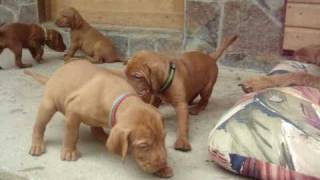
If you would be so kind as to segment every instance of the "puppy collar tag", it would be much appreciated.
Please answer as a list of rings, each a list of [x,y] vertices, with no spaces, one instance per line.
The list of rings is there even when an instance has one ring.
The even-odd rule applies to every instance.
[[[110,128],[114,126],[116,123],[116,114],[118,109],[124,100],[131,96],[135,96],[134,94],[130,93],[125,93],[123,94],[118,97],[114,101],[112,105],[111,110],[109,114],[109,120],[108,118],[109,122]]]
[[[166,91],[171,85],[173,81],[175,73],[176,67],[174,63],[170,62],[169,73],[169,74],[165,82],[161,87],[159,91],[159,93],[162,93]]]

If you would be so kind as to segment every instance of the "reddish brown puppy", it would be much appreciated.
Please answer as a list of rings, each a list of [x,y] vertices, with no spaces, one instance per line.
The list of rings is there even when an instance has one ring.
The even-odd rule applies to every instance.
[[[289,72],[286,74],[279,74],[267,76],[262,76],[258,78],[251,79],[239,85],[243,90],[244,92],[248,93],[258,91],[263,89],[277,87],[300,86],[308,86],[316,88],[320,90],[320,77],[312,75],[307,73],[301,72]],[[305,47],[299,49],[294,52],[294,58],[298,61],[314,64],[320,66],[320,45],[313,45]]]
[[[102,34],[94,28],[87,23],[81,16],[77,10],[73,8],[67,8],[62,10],[58,18],[55,22],[57,26],[71,28],[71,46],[65,56],[65,60],[68,61],[72,57],[73,57],[77,50],[82,50],[88,56],[93,58],[89,60],[93,63],[118,62],[119,58],[116,48],[111,40],[107,37]]]
[[[175,143],[175,149],[183,151],[188,151],[192,149],[188,139],[188,113],[195,115],[204,110],[208,103],[218,74],[218,68],[216,62],[223,53],[225,49],[233,43],[238,38],[235,36],[226,41],[217,51],[209,55],[197,51],[185,53],[179,58],[175,60],[153,52],[145,51],[139,52],[130,59],[126,68],[125,72],[128,80],[133,86],[139,94],[143,96],[150,93],[156,96],[162,100],[174,106],[178,117],[178,130],[177,139]],[[201,100],[188,109],[188,105],[192,104],[194,100],[200,94]],[[159,106],[159,102],[155,103],[151,102]],[[156,100],[158,98],[152,98]]]
[[[39,108],[37,119],[34,126],[30,154],[34,156],[39,156],[45,152],[44,134],[47,125],[56,112],[62,112],[65,116],[65,123],[63,145],[61,155],[62,160],[72,161],[76,160],[81,156],[77,146],[79,135],[79,127],[81,123],[91,126],[95,136],[104,136],[103,132],[99,131],[99,128],[111,128],[109,137],[105,136],[99,139],[107,141],[105,143],[109,151],[121,155],[124,160],[130,149],[137,162],[144,171],[151,173],[155,173],[159,176],[164,177],[168,177],[172,176],[172,171],[167,162],[167,155],[165,145],[165,135],[164,126],[161,114],[156,108],[143,102],[140,97],[134,95],[135,91],[125,80],[112,72],[102,68],[99,68],[87,61],[74,60],[56,71],[50,79],[35,73],[25,72],[30,75],[46,86],[43,98]]]
[[[6,48],[10,49],[14,53],[15,57],[15,62],[16,66],[20,68],[24,68],[31,67],[31,64],[26,64],[22,63],[22,49],[25,48],[29,49],[30,53],[31,53],[33,58],[39,63],[41,63],[43,54],[43,46],[46,45],[50,48],[54,50],[59,52],[63,52],[66,48],[61,35],[58,31],[51,29],[47,29],[39,25],[35,24],[12,23],[8,24],[0,26],[0,53]]]

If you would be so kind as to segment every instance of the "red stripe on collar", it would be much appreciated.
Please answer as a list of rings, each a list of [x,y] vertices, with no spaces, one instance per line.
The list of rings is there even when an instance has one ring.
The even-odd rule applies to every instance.
[[[111,112],[110,110],[109,121],[110,122],[109,125],[110,123],[112,128],[116,123],[116,115],[117,111],[122,103],[129,97],[132,96],[137,96],[134,94],[130,93],[126,93],[121,95],[113,102]]]

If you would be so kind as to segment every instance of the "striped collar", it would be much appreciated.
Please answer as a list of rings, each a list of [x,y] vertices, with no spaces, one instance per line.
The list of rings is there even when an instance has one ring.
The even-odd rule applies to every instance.
[[[129,97],[131,96],[135,96],[135,94],[131,93],[125,93],[123,94],[116,98],[117,99],[113,102],[110,113],[109,114],[109,120],[108,118],[109,122],[107,123],[109,123],[109,127],[112,128],[116,123],[116,114],[118,109],[122,103],[123,102]]]
[[[176,67],[174,63],[170,62],[169,70],[169,74],[166,80],[162,86],[161,87],[159,91],[159,93],[164,93],[171,85],[173,81],[175,73]]]

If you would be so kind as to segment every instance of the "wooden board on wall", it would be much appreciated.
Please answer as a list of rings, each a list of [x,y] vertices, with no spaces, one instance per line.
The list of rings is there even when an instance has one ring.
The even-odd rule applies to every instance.
[[[289,50],[296,50],[302,47],[304,47],[310,45],[320,44],[320,32],[319,30],[300,28],[290,28],[290,27],[285,29],[284,40],[284,47],[282,48]]]
[[[320,0],[288,0],[286,14],[284,36],[283,49],[288,50],[296,50],[303,47],[311,45],[320,44]]]
[[[166,28],[177,29],[181,30],[183,28],[184,14],[184,0],[49,0],[47,8],[50,8],[50,19],[56,18],[59,11],[65,7],[71,6],[79,10],[79,11],[88,22],[98,24],[120,25],[129,26],[151,27],[162,28]]]
[[[319,28],[320,30],[320,4],[311,4],[293,3],[289,3],[287,7],[287,16],[285,25],[288,26],[302,27],[311,28]]]

